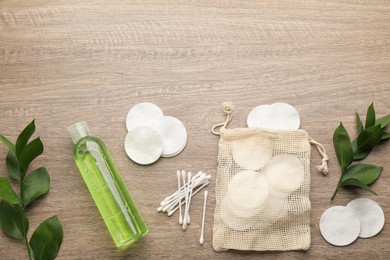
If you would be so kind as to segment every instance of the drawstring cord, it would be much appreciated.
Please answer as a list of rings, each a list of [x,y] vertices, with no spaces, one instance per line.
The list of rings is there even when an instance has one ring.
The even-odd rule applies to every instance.
[[[309,137],[309,140],[310,144],[314,145],[322,156],[322,164],[317,166],[317,171],[323,174],[323,175],[327,175],[329,171],[327,163],[329,159],[329,158],[326,153],[325,150],[324,146],[313,139],[314,138]]]
[[[225,128],[232,119],[233,104],[229,102],[223,102],[222,104],[223,108],[223,112],[227,115],[225,122],[220,123],[213,126],[212,129],[212,133],[216,135],[220,135],[220,132],[216,130],[217,128],[222,127],[220,128]]]

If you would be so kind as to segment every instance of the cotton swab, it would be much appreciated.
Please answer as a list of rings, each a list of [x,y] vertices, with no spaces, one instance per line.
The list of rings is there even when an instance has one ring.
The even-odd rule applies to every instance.
[[[165,212],[169,211],[169,209],[177,203],[177,201],[171,201],[170,203],[165,205],[166,206],[162,206],[162,210],[160,211]]]
[[[160,203],[160,207],[156,210],[159,212],[163,211],[164,212],[170,211],[173,208],[178,204],[179,196],[177,190],[175,193],[165,199]],[[211,175],[207,175],[207,177],[205,173],[200,174],[202,175],[196,175],[197,177],[195,180],[194,185],[194,189],[204,184],[205,183],[209,183],[209,179],[211,178]],[[180,199],[183,200],[185,196],[183,186],[180,190]],[[187,182],[186,187],[188,184]]]
[[[186,229],[188,223],[189,207],[189,202],[190,188],[190,184],[189,186],[191,179],[191,172],[188,172],[188,184],[186,192],[185,210],[184,214],[183,225],[183,230],[187,230]]]
[[[175,192],[171,195],[165,198],[160,204],[161,205],[167,201],[168,201],[178,196],[178,191]],[[195,175],[195,177],[197,182],[201,180],[203,180],[206,175],[206,174],[200,171]],[[181,188],[181,190],[182,192],[185,188],[184,184]],[[183,170],[182,172],[184,172]]]
[[[181,173],[182,175],[184,189],[185,199],[185,207],[183,223],[183,230],[187,229],[186,228],[187,222],[186,220],[187,218],[186,212],[188,211],[186,211],[188,196],[186,182],[186,177],[185,172],[183,169]]]
[[[178,189],[178,193],[179,199],[178,197],[179,205],[179,224],[181,225],[183,221],[182,217],[181,202],[181,194],[180,190],[181,192],[180,177],[180,172],[178,169],[177,173]]]
[[[186,184],[186,173],[183,169],[182,171],[178,170],[176,173],[177,176],[178,190],[160,202],[160,207],[156,210],[159,212],[166,212],[169,217],[173,215],[180,208],[179,220],[179,224],[183,225],[186,219],[187,224],[186,225],[190,224],[190,217],[189,213],[191,201],[192,197],[196,195],[200,191],[209,184],[209,180],[211,179],[211,175],[206,175],[206,173],[199,171],[196,175],[191,178],[191,175],[188,176],[188,180]],[[181,207],[184,206],[185,208],[183,213]],[[183,185],[179,182],[181,182],[180,178],[182,178]],[[187,217],[185,215],[187,211]],[[188,208],[188,210],[185,209]]]
[[[194,192],[193,192],[192,196],[194,196],[201,190],[209,184],[210,183],[204,183],[203,185]],[[170,217],[171,216],[176,212],[179,207],[178,205],[177,207],[172,210],[173,211],[168,212],[168,216]]]
[[[195,178],[195,184],[197,184],[202,181],[204,181],[206,177],[207,177],[205,173],[201,172],[200,172],[194,176]],[[160,205],[162,205],[168,201],[172,200],[173,199],[178,196],[178,190],[172,194],[161,201]],[[180,191],[184,191],[184,185],[182,185]]]
[[[194,187],[194,178],[192,178],[191,187],[189,193],[188,202],[187,217],[187,223],[189,226],[190,222],[190,216],[189,212],[190,208],[192,195]]]
[[[207,189],[204,193],[204,198],[203,213],[202,220],[201,235],[199,241],[199,242],[202,246],[204,242],[204,232],[205,218],[206,208],[207,202],[208,192]]]

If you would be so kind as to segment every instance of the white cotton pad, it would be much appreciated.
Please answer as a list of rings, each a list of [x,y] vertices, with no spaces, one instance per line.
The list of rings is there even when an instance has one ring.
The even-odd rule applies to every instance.
[[[242,231],[250,229],[254,224],[257,220],[254,218],[242,218],[235,215],[230,211],[231,207],[227,196],[221,201],[220,215],[224,223],[229,227],[233,229],[238,231]]]
[[[333,245],[340,246],[345,246],[350,244],[356,240],[359,235],[360,231],[360,222],[354,211],[351,208],[342,206],[335,206],[326,210],[321,217],[319,225],[321,234],[327,242]]]
[[[304,178],[304,169],[303,165],[299,159],[295,156],[291,155],[277,155],[272,157],[270,161],[266,166],[262,172],[264,173],[269,183],[270,187],[278,192],[284,193],[287,195],[292,192],[299,188],[303,182]]]
[[[259,127],[265,127],[263,126],[267,124],[267,117],[268,119],[271,115],[272,116],[271,106],[269,105],[261,105],[252,109],[248,115],[247,119],[247,123],[248,127],[252,128]]]
[[[264,175],[259,174],[258,172],[245,170],[238,173],[229,181],[228,187],[227,196],[229,200],[230,210],[235,215],[239,217],[248,218],[252,217],[256,215],[260,212],[262,207],[264,203],[268,198],[269,194],[268,189],[268,183]]]
[[[254,108],[249,114],[247,119],[247,123],[248,127],[256,127],[272,129],[279,130],[291,130],[298,129],[300,124],[300,117],[298,111],[292,106],[286,103],[274,103],[270,105],[262,105]]]
[[[288,203],[287,198],[285,198],[275,197],[270,195],[266,202],[265,201],[264,207],[261,214],[263,218],[271,221],[276,221],[284,217],[285,217],[288,212]]]
[[[288,202],[287,197],[283,198],[277,197],[273,197],[270,195],[266,202],[265,202],[263,208],[262,206],[260,213],[256,216],[258,216],[258,221],[254,224],[253,228],[258,229],[265,229],[272,225],[276,222],[280,221],[287,216],[288,212]]]
[[[131,129],[127,135],[125,139],[125,149],[128,156],[135,162],[144,165],[150,164],[156,161],[160,158],[163,148],[163,142],[161,137],[156,130],[150,127],[146,126],[138,126]]]
[[[370,199],[366,198],[360,198],[353,200],[347,204],[347,207],[352,209],[360,221],[361,225],[361,229],[359,235],[359,237],[363,238],[367,238],[372,237],[379,233],[383,227],[385,222],[385,218],[384,213],[381,207],[374,201]]]
[[[155,120],[163,117],[163,113],[160,108],[156,105],[152,103],[146,102],[141,103],[137,104],[130,109],[127,115],[126,122],[126,126],[128,131],[137,126],[144,125],[148,126],[151,122]]]
[[[269,192],[271,196],[282,199],[286,199],[291,193],[290,191],[280,190],[279,190],[274,187],[270,185],[269,186]],[[263,170],[262,173],[264,172]]]
[[[283,199],[284,198],[273,197],[269,196],[269,197],[262,207],[261,206],[261,211],[257,214],[257,218],[258,217],[256,222],[253,226],[254,229],[265,229],[276,222],[279,221],[287,215],[288,211],[287,198]]]
[[[159,133],[162,138],[164,145],[162,156],[165,157],[171,157],[175,156],[181,152],[185,148],[187,141],[187,134],[186,129],[183,124],[180,120],[174,117],[169,116],[165,116],[160,118],[153,121],[150,125],[153,128]]]
[[[272,155],[272,142],[268,138],[264,137],[254,137],[254,136],[232,142],[232,155],[235,162],[241,167],[245,169],[252,170],[257,170],[261,168],[266,165],[269,161]]]

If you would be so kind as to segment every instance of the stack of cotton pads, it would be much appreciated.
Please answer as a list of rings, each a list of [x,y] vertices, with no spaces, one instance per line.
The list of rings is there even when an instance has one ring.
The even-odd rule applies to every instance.
[[[187,132],[182,122],[175,117],[165,116],[160,108],[154,104],[146,102],[142,103],[139,103],[129,110],[126,120],[126,125],[128,133],[125,139],[125,149],[128,156],[135,162],[144,165],[150,164],[156,161],[161,157],[172,157],[177,155],[185,148],[187,141]]]
[[[364,198],[360,198],[352,201],[345,206],[335,206],[328,209],[324,212],[320,220],[320,232],[326,241],[333,245],[340,246],[345,246],[350,244],[355,241],[358,237],[365,238],[373,237],[381,231],[385,223],[385,219],[383,211],[379,205],[371,199]]]
[[[236,173],[229,183],[227,192],[222,201],[221,208],[221,217],[227,226],[231,227],[232,229],[241,231],[248,229],[253,226],[257,219],[254,217],[262,210],[265,203],[269,197],[269,189],[267,181],[265,179],[264,175],[260,175],[258,172],[247,170]]]
[[[271,223],[282,218],[288,213],[290,200],[297,202],[301,198],[295,198],[293,193],[301,187],[304,180],[304,167],[301,161],[297,156],[289,154],[278,154],[273,148],[273,140],[268,137],[259,135],[241,139],[232,142],[231,152],[234,163],[240,171],[233,175],[228,184],[226,193],[222,200],[221,205],[220,215],[225,224],[234,230],[241,231],[253,228],[261,228],[265,222]],[[300,118],[296,109],[290,105],[285,103],[276,103],[269,105],[262,105],[255,108],[249,113],[247,120],[248,127],[253,128],[263,128],[277,130],[295,130],[299,128],[300,122]]]
[[[292,155],[276,155],[271,157],[270,155],[261,169],[249,169],[241,171],[234,175],[228,184],[228,188],[221,204],[221,217],[227,226],[235,230],[241,231],[258,226],[265,220],[269,222],[276,221],[284,216],[289,211],[289,200],[295,200],[292,194],[301,187],[304,179],[304,172],[303,165],[297,157]],[[235,155],[233,151],[233,157],[235,160]]]

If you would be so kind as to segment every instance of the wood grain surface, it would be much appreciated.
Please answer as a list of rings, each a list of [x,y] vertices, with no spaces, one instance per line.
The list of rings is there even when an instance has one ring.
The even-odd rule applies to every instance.
[[[390,199],[390,142],[376,148],[365,161],[385,166],[382,176],[373,186],[379,195],[375,196],[363,191],[341,190],[334,201],[329,201],[340,174],[332,143],[333,132],[341,120],[350,133],[355,133],[354,112],[364,113],[370,103],[374,102],[378,115],[390,114],[390,0],[266,0],[262,1],[230,0],[141,0],[137,1],[79,0],[0,0],[0,132],[14,141],[25,125],[36,118],[37,132],[45,144],[45,152],[31,167],[46,165],[51,175],[51,190],[47,196],[39,200],[27,211],[30,221],[30,236],[40,222],[57,213],[64,227],[64,240],[58,259],[310,259],[390,259]],[[301,127],[325,146],[330,158],[330,173],[325,178],[316,172],[315,167],[321,158],[313,147],[311,162],[311,224],[312,246],[307,252],[214,252],[211,245],[213,220],[217,147],[218,137],[211,134],[211,126],[224,120],[220,105],[224,100],[235,103],[234,118],[229,127],[245,127],[247,114],[254,106],[276,102],[287,102],[296,107],[301,116]],[[92,132],[106,143],[120,171],[150,230],[148,235],[124,251],[117,251],[110,237],[72,158],[72,143],[66,127],[81,120],[87,121]],[[165,114],[177,117],[185,124],[188,132],[188,145],[181,154],[173,158],[163,158],[149,166],[136,165],[126,156],[123,145],[126,133],[125,118],[130,107],[142,101],[152,102],[161,107]],[[387,218],[385,227],[379,235],[370,239],[360,239],[348,247],[332,247],[320,236],[318,224],[321,214],[331,205],[343,205],[357,197],[370,197],[381,205]],[[170,218],[156,212],[159,202],[176,189],[176,169],[201,170],[213,175],[208,191],[210,195],[206,218],[205,245],[198,244],[201,221],[202,196],[195,196],[192,206],[192,223],[184,233],[177,223],[177,214]],[[27,253],[23,245],[0,232],[0,259],[27,259]],[[0,176],[6,176],[5,160],[7,148],[0,145]]]

